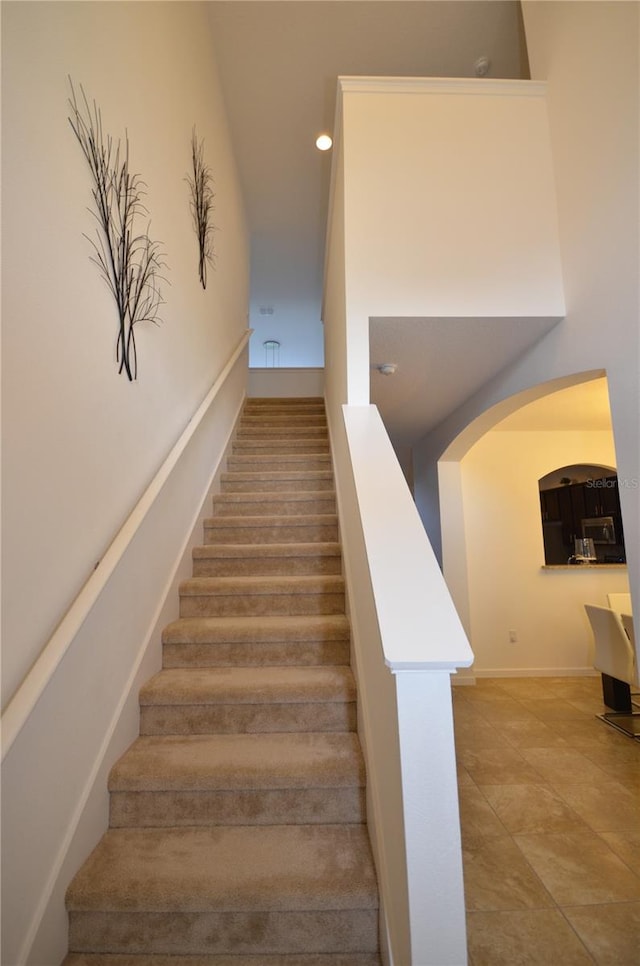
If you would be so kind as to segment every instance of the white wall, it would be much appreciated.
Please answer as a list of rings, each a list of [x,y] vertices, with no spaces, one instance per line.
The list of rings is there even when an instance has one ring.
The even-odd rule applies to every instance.
[[[10,698],[226,361],[247,324],[247,252],[242,207],[203,6],[190,3],[53,3],[3,3],[3,497],[3,705]],[[131,167],[147,181],[152,236],[162,240],[169,268],[161,326],[138,327],[139,378],[132,384],[118,374],[115,359],[117,319],[111,297],[90,258],[91,249],[82,232],[93,233],[89,171],[67,120],[68,73],[100,107],[105,131],[116,137],[129,133]],[[216,268],[204,293],[197,277],[197,252],[185,176],[189,173],[191,132],[195,123],[215,179]]]
[[[191,543],[201,539],[201,521],[246,388],[248,350],[243,349],[248,305],[248,258],[243,209],[203,4],[151,3],[9,3],[2,6],[3,82],[3,689],[11,703],[3,719],[22,722],[3,749],[3,963],[60,963],[66,951],[65,886],[107,826],[107,771],[138,731],[138,686],[160,666],[160,628],[178,613],[177,581],[186,574]],[[133,383],[118,375],[115,360],[117,320],[107,289],[89,260],[90,248],[82,233],[93,231],[89,173],[67,120],[67,72],[99,103],[105,131],[116,136],[129,131],[131,165],[147,181],[152,234],[163,241],[170,269],[161,326],[138,331],[139,379]],[[205,293],[197,277],[197,249],[185,176],[189,173],[191,131],[195,123],[215,178],[218,257]],[[23,698],[53,648],[50,636],[89,577],[99,581],[110,542],[126,533],[123,550],[109,578],[45,680],[36,703]],[[126,521],[187,426],[189,441],[141,521]],[[220,388],[201,421],[192,418],[214,382]]]
[[[342,98],[345,184],[345,239],[347,278],[349,404],[366,404],[369,399],[369,318],[373,316],[442,317],[562,317],[564,311],[553,175],[543,86],[524,81],[341,78],[340,85]]]
[[[566,318],[515,363],[492,380],[416,446],[414,454],[415,497],[434,543],[439,542],[433,467],[467,426],[474,435],[474,421],[487,413],[489,425],[508,413],[511,400],[522,392],[521,403],[538,394],[537,385],[549,382],[549,390],[607,373],[619,479],[627,484],[619,487],[628,549],[629,579],[635,610],[640,610],[640,572],[639,349],[637,267],[638,263],[638,3],[557,3],[523,3],[532,76],[547,80],[547,99],[557,199],[563,275],[567,304]],[[456,445],[458,456],[446,455],[447,460],[461,458],[465,445]],[[594,70],[594,50],[598,58],[598,70]],[[495,404],[502,410],[490,415]]]
[[[276,367],[274,368],[250,368],[248,377],[247,395],[253,397],[324,397],[324,370],[320,368],[294,368]]]
[[[470,638],[475,657],[473,673],[480,674],[532,671],[581,673],[592,670],[591,636],[583,605],[589,601],[606,607],[606,593],[628,591],[627,573],[624,567],[576,567],[543,570],[544,552],[537,480],[557,466],[581,461],[613,466],[616,462],[612,436],[606,432],[510,432],[493,430],[473,446],[462,461],[461,470],[465,528],[466,559],[447,560],[447,572],[466,568],[469,590]],[[509,643],[509,630],[517,631],[517,643]]]

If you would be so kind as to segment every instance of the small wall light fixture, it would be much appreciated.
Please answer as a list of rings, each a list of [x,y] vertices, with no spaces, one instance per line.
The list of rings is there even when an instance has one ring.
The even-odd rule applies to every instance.
[[[318,136],[315,143],[318,150],[323,151],[327,151],[331,149],[332,145],[332,139],[330,135],[323,133]]]
[[[395,374],[397,370],[397,364],[393,363],[384,363],[378,364],[375,368],[383,375],[387,376]]]

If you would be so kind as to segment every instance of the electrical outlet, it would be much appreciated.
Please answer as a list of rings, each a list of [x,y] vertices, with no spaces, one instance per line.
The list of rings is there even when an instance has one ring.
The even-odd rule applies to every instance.
[[[512,643],[516,643],[518,639],[516,630],[510,630],[509,633],[509,642]]]

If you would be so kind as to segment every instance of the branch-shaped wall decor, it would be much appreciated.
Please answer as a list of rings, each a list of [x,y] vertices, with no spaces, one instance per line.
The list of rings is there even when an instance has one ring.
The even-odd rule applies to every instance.
[[[204,141],[198,142],[195,127],[192,133],[192,155],[193,175],[186,178],[191,190],[191,198],[190,205],[199,248],[199,276],[203,289],[206,289],[207,275],[207,265],[213,266],[215,261],[214,240],[215,227],[211,221],[214,208],[213,178],[209,167],[204,162]]]
[[[90,210],[97,222],[96,239],[86,236],[95,251],[91,259],[97,265],[116,302],[119,324],[116,355],[120,373],[125,372],[130,381],[137,378],[137,356],[134,327],[143,320],[159,324],[158,310],[163,303],[159,282],[165,281],[162,271],[166,267],[159,243],[148,237],[149,223],[146,230],[137,230],[138,219],[149,214],[142,201],[146,186],[139,175],[131,172],[129,165],[129,143],[126,134],[124,148],[103,132],[101,113],[95,103],[90,107],[82,86],[80,104],[70,78],[69,121],[89,166],[93,180],[92,193],[95,210]]]

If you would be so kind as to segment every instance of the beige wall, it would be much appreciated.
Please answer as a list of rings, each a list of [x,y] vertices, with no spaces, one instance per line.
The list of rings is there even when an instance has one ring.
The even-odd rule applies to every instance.
[[[111,765],[139,732],[138,688],[161,665],[160,628],[177,615],[179,579],[187,575],[191,544],[201,538],[201,517],[210,511],[209,494],[245,394],[248,251],[243,208],[214,61],[205,4],[191,3],[127,3],[10,3],[2,5],[3,109],[3,687],[7,698],[18,692],[3,720],[15,723],[3,731],[2,798],[3,962],[41,965],[61,962],[67,949],[64,892],[69,881],[107,826],[107,776]],[[89,260],[90,248],[82,232],[92,232],[89,172],[67,120],[67,73],[100,105],[104,129],[116,137],[129,130],[131,166],[147,181],[152,235],[162,240],[169,268],[161,326],[139,327],[139,379],[131,384],[116,372],[115,351],[117,320],[108,290]],[[217,263],[204,292],[197,276],[197,249],[186,184],[194,123],[215,179]],[[101,589],[77,626],[76,607],[54,639],[50,636],[89,576]],[[220,389],[201,420],[191,419],[219,376]],[[174,445],[189,426],[188,440],[174,459]],[[140,514],[138,500],[151,492],[154,497]],[[117,541],[106,561],[102,555],[117,534]]]
[[[3,704],[10,698],[220,371],[247,325],[247,251],[242,208],[203,5],[193,3],[97,3],[3,3],[3,305]],[[143,324],[138,328],[139,378],[131,384],[116,372],[117,314],[105,284],[89,259],[92,250],[82,233],[93,234],[89,171],[67,120],[68,73],[100,107],[105,131],[116,137],[129,133],[131,167],[147,181],[151,235],[162,241],[168,267],[161,327]],[[205,141],[205,155],[215,177],[216,268],[204,293],[197,277],[197,252],[185,176],[189,173],[192,126]]]

